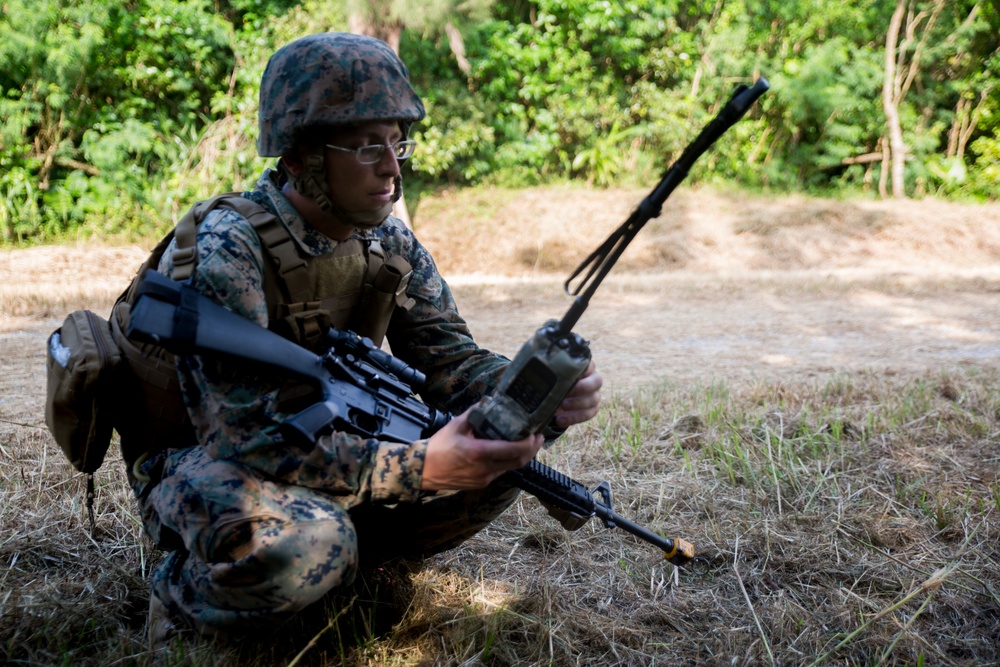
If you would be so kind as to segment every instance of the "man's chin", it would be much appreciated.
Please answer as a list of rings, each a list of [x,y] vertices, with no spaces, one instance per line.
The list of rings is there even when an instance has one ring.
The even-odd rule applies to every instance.
[[[380,226],[392,212],[393,204],[389,202],[379,208],[368,211],[346,213],[346,218],[359,229],[373,229]]]

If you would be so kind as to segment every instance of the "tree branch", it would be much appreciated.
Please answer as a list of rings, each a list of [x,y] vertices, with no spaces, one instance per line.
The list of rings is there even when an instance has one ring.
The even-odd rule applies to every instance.
[[[880,152],[873,152],[850,157],[846,157],[841,160],[841,164],[848,165],[873,163],[882,161],[884,158],[883,152],[879,151]]]
[[[63,167],[67,167],[85,172],[85,173],[96,176],[101,173],[100,169],[96,167],[73,159],[57,157],[53,159],[56,164]]]

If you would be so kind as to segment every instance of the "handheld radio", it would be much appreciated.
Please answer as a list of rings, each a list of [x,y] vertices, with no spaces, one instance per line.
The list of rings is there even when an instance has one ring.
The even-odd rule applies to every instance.
[[[761,76],[752,87],[740,86],[717,116],[707,125],[669,168],[657,186],[637,207],[620,227],[574,271],[564,284],[565,293],[577,297],[563,318],[546,322],[519,350],[501,378],[495,391],[470,413],[469,420],[476,434],[492,439],[517,440],[550,427],[558,432],[551,423],[556,410],[589,366],[591,358],[589,343],[572,330],[587,307],[594,292],[639,230],[651,219],[659,216],[665,200],[685,177],[695,160],[746,113],[753,104],[769,87],[767,80]],[[586,274],[574,289],[571,285],[585,270]]]

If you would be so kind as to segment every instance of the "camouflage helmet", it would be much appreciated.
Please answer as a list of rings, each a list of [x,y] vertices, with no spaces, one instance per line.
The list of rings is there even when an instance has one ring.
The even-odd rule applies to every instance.
[[[308,127],[397,120],[409,124],[425,118],[424,106],[409,82],[408,70],[391,48],[383,41],[367,36],[348,33],[320,33],[295,40],[274,53],[267,64],[260,86],[258,151],[261,157],[281,157],[292,148],[299,132]]]

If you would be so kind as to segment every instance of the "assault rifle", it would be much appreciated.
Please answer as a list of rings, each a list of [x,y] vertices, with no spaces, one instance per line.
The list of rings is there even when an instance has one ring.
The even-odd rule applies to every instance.
[[[452,418],[451,414],[428,407],[415,396],[426,380],[424,374],[375,347],[372,342],[351,332],[329,330],[325,343],[330,347],[323,355],[314,353],[216,304],[190,286],[149,270],[139,287],[137,300],[131,311],[128,336],[163,346],[177,355],[203,354],[223,356],[260,365],[310,381],[319,389],[321,399],[294,415],[285,425],[287,438],[300,438],[312,444],[325,433],[338,430],[361,436],[399,442],[410,442],[431,436]],[[573,479],[533,459],[528,466],[505,474],[513,484],[537,497],[550,508],[568,512],[582,522],[598,516],[608,528],[618,527],[660,548],[670,563],[681,566],[693,558],[693,547],[684,540],[664,538],[620,516],[611,508],[611,487],[605,480],[592,491]]]

